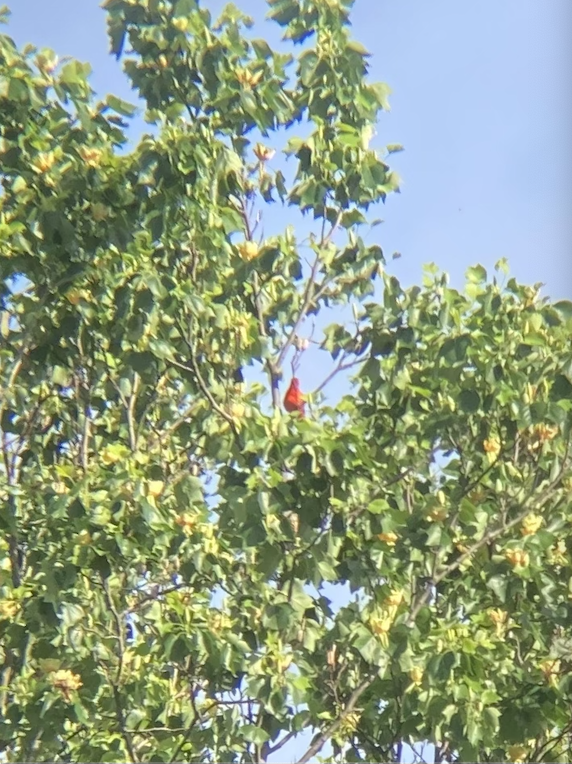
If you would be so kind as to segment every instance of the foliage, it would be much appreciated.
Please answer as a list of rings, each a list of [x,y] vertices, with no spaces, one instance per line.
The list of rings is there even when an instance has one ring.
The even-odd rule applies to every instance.
[[[1,266],[0,422],[2,441],[0,528],[0,746],[9,761],[264,761],[300,732],[312,729],[316,735],[300,762],[316,757],[330,740],[336,761],[398,761],[405,744],[436,743],[436,759],[566,761],[570,730],[570,632],[572,304],[540,301],[537,290],[494,276],[472,267],[462,293],[431,267],[422,286],[405,289],[385,271],[382,250],[361,237],[368,208],[399,187],[399,178],[369,145],[380,109],[387,109],[388,87],[367,82],[367,52],[347,33],[351,0],[269,0],[270,15],[294,45],[291,57],[248,35],[250,20],[230,5],[215,23],[197,0],[106,0],[111,46],[143,99],[155,131],[128,150],[126,132],[134,108],[113,96],[97,103],[88,83],[89,66],[0,38]],[[305,318],[351,301],[356,325],[331,324],[318,344],[333,360],[332,373],[359,366],[350,392],[334,408],[315,390],[307,418],[280,411],[283,370],[312,357],[301,334]],[[273,236],[257,236],[258,220],[277,201],[310,215],[310,264],[292,226]],[[248,366],[265,374],[272,405],[261,382],[243,380]],[[343,584],[353,593],[346,605],[336,602],[331,585]],[[268,143],[297,160],[294,173],[282,162]]]

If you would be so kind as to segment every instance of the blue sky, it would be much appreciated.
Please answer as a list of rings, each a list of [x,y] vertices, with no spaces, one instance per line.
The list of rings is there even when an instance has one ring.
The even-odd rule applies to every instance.
[[[393,89],[391,113],[382,115],[373,146],[402,143],[406,151],[389,158],[404,180],[401,195],[392,196],[382,210],[383,223],[372,234],[388,256],[396,250],[403,256],[388,266],[406,285],[420,281],[422,263],[433,262],[451,274],[454,285],[460,285],[465,268],[478,262],[490,269],[499,258],[508,257],[512,273],[524,283],[545,282],[545,292],[556,299],[572,299],[572,104],[570,82],[572,70],[572,0],[480,0],[472,3],[449,0],[356,0],[353,16],[354,34],[371,52],[371,79],[386,81]],[[30,42],[93,64],[92,85],[101,97],[109,92],[135,101],[118,62],[109,56],[104,14],[96,0],[12,0],[12,16],[7,32],[20,44]],[[280,29],[262,21],[267,9],[264,0],[236,0],[236,4],[260,22],[256,33],[278,45]],[[300,374],[309,387],[321,381],[317,372],[306,367]],[[297,746],[283,751],[280,760],[287,761],[301,749]],[[204,3],[215,14],[225,5],[221,0]]]

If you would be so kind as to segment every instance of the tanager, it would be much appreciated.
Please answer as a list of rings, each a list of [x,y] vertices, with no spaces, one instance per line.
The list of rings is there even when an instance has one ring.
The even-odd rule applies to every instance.
[[[300,383],[298,378],[293,377],[284,398],[284,406],[287,412],[292,412],[299,411],[300,416],[304,417],[305,406],[304,397],[300,389]]]

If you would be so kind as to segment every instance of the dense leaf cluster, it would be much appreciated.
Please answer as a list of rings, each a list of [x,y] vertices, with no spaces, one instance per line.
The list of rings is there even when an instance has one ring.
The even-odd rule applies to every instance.
[[[73,61],[60,66],[52,50],[18,49],[9,37],[0,36],[0,436],[0,748],[8,761],[264,761],[300,732],[313,730],[301,763],[315,757],[330,742],[334,761],[399,761],[405,744],[435,743],[437,761],[566,760],[570,730],[571,506],[572,305],[540,300],[537,290],[506,279],[504,263],[490,281],[481,267],[470,268],[462,293],[431,267],[422,286],[405,289],[385,271],[382,250],[361,236],[368,208],[399,188],[399,179],[370,144],[379,111],[387,108],[388,87],[367,80],[367,52],[348,35],[350,0],[269,0],[270,14],[295,46],[289,56],[248,35],[250,20],[230,4],[216,22],[197,0],[105,0],[112,48],[145,103],[154,131],[128,149],[126,133],[133,107],[112,96],[97,103],[88,82],[89,66]],[[327,326],[317,342],[333,373],[358,368],[349,393],[334,408],[315,390],[307,419],[281,411],[281,381],[305,355],[304,319],[350,302],[355,322]],[[257,226],[272,201],[311,214],[309,246],[288,226],[274,236],[261,235]],[[243,381],[249,366],[267,383]]]

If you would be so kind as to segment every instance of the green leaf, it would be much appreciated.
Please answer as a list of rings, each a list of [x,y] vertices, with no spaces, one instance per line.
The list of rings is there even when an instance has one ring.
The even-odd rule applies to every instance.
[[[372,665],[381,666],[387,662],[387,657],[379,639],[363,626],[359,625],[357,632],[357,636],[354,640],[354,645],[366,662]]]
[[[113,95],[108,95],[106,98],[106,104],[112,109],[118,113],[124,116],[130,117],[134,115],[137,107]]]
[[[303,85],[307,86],[311,85],[314,76],[320,60],[318,56],[314,50],[308,50],[301,55],[299,59],[299,73],[300,79]]]
[[[494,269],[499,271],[505,275],[507,275],[509,272],[508,260],[504,257],[498,260],[495,264]]]
[[[494,593],[503,604],[506,600],[506,596],[508,583],[507,577],[499,574],[493,576],[487,581],[487,585]]]
[[[487,272],[485,268],[480,265],[476,265],[478,266],[469,267],[466,272],[466,277],[468,282],[475,284],[482,284],[486,282],[487,278]]]
[[[72,378],[69,370],[63,367],[59,366],[55,366],[52,373],[52,379],[53,383],[62,387],[69,387]]]
[[[550,395],[552,400],[572,399],[572,384],[568,378],[568,377],[562,374],[557,374],[554,378],[551,386]]]
[[[468,350],[471,344],[471,338],[469,335],[465,335],[446,340],[443,345],[439,353],[440,357],[444,358],[449,364],[453,364],[465,361]]]
[[[173,15],[176,17],[186,17],[190,16],[192,12],[196,10],[198,6],[197,0],[176,0],[173,10]]]
[[[385,512],[389,510],[389,506],[388,502],[384,499],[376,499],[369,503],[367,508],[369,513],[375,514],[379,514]]]
[[[257,56],[264,59],[268,59],[272,57],[272,50],[269,45],[265,40],[261,39],[254,39],[250,41],[255,51]]]
[[[436,523],[431,525],[427,537],[426,545],[430,547],[434,547],[439,546],[443,533],[442,529],[440,525]]]
[[[296,0],[268,0],[268,3],[272,10],[268,14],[268,18],[273,20],[281,26],[286,26],[298,16],[300,11],[298,3]]]
[[[244,724],[240,729],[243,738],[247,741],[256,745],[261,745],[269,740],[270,736],[265,730],[258,726],[251,724]]]
[[[479,394],[474,390],[465,389],[460,392],[458,402],[460,407],[465,413],[473,414],[477,412],[481,405],[481,400]]]
[[[341,223],[342,226],[347,229],[356,225],[357,224],[363,224],[367,222],[365,215],[355,208],[343,213]]]
[[[551,306],[567,320],[572,319],[572,301],[563,300],[556,303]]]
[[[346,49],[351,51],[357,53],[362,56],[367,57],[371,55],[363,45],[357,41],[351,40],[346,43]]]
[[[289,600],[292,607],[297,611],[301,613],[312,607],[314,603],[312,598],[305,592],[301,581],[296,580],[289,589]]]
[[[369,89],[374,95],[379,106],[385,111],[390,111],[390,107],[388,97],[392,92],[391,88],[385,83],[380,82],[369,85]]]
[[[179,502],[182,507],[188,507],[197,503],[202,503],[204,499],[203,492],[203,486],[202,482],[199,478],[187,475],[175,485],[175,492]]]

